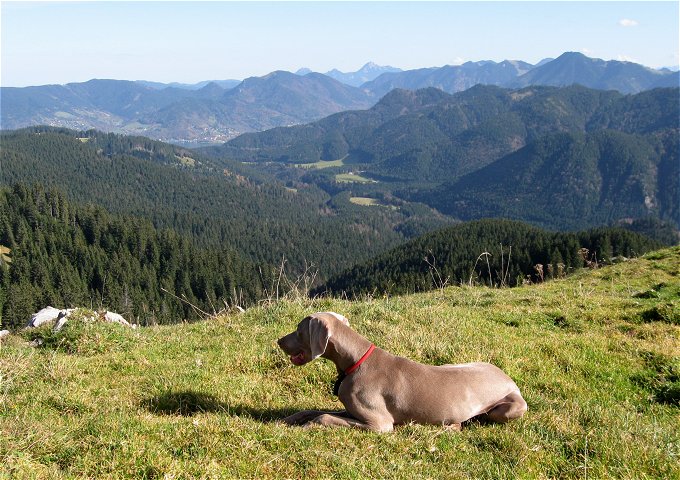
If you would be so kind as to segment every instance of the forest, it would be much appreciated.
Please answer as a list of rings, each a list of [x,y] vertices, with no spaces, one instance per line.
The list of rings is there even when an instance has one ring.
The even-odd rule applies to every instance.
[[[331,195],[312,185],[300,185],[293,189],[253,174],[245,166],[232,162],[221,163],[219,167],[197,152],[140,137],[131,137],[94,131],[80,132],[70,130],[41,127],[0,133],[1,185],[40,183],[47,188],[59,188],[73,203],[98,205],[115,214],[128,215],[149,219],[158,229],[172,229],[205,247],[213,248],[228,244],[251,262],[277,265],[285,258],[289,274],[298,275],[312,262],[323,278],[349,267],[357,260],[368,260],[372,256],[430,229],[448,224],[452,221],[426,207],[411,203],[398,210],[383,208],[370,209],[351,204],[346,191]]]
[[[32,187],[17,184],[12,188],[0,189],[0,243],[3,253],[0,263],[0,310],[2,314],[2,328],[16,328],[26,324],[31,314],[47,306],[62,308],[81,306],[96,309],[108,309],[120,313],[129,321],[143,325],[178,322],[200,318],[203,312],[210,313],[226,308],[225,301],[231,305],[247,306],[263,297],[263,281],[270,273],[241,258],[232,248],[203,248],[186,238],[169,229],[157,230],[149,221],[127,216],[109,214],[101,207],[76,205],[68,201],[64,194],[53,188],[47,189],[37,185]]]
[[[509,287],[563,277],[583,267],[595,268],[641,254],[662,247],[661,243],[634,232],[620,228],[599,228],[578,232],[551,232],[516,221],[493,219],[485,219],[461,224],[441,229],[408,242],[381,255],[370,261],[359,264],[332,278],[323,286],[316,289],[315,294],[329,293],[334,295],[401,294],[430,290],[450,285],[485,285],[491,287]]]
[[[534,155],[514,154],[508,157],[529,166],[532,172],[543,171],[546,156],[537,149],[566,152],[557,156],[571,169],[597,163],[622,172],[599,185],[611,203],[604,205],[612,216],[599,218],[603,224],[620,224],[628,229],[608,228],[576,233],[553,233],[524,223],[493,219],[449,226],[456,221],[418,202],[407,202],[386,191],[374,196],[379,206],[352,204],[352,194],[365,193],[356,185],[299,182],[287,187],[238,163],[206,157],[198,152],[140,137],[37,127],[0,134],[0,193],[0,308],[3,329],[23,326],[31,314],[48,305],[60,308],[80,306],[111,309],[142,325],[191,321],[229,305],[248,306],[271,295],[280,274],[294,280],[304,273],[311,274],[312,294],[400,293],[425,290],[452,283],[478,283],[496,286],[510,286],[562,276],[593,262],[609,262],[614,257],[637,255],[664,244],[677,244],[678,236],[673,224],[651,216],[618,220],[626,212],[618,210],[618,195],[640,195],[637,183],[625,182],[626,175],[644,179],[647,172],[636,159],[651,156],[672,142],[662,138],[656,148],[635,142],[618,131],[586,135],[563,134],[533,147]],[[556,175],[554,185],[512,179],[518,169],[508,160],[507,189],[530,208],[532,201],[512,185],[527,184],[546,189],[545,202],[566,182]],[[571,204],[568,190],[559,202],[542,208],[544,218],[554,218],[569,208],[580,215],[582,206]],[[462,202],[480,188],[473,174],[463,177],[470,189],[444,192],[440,196],[457,195]],[[659,169],[660,181],[671,182],[658,197],[675,195],[672,168]],[[619,156],[597,156],[604,144],[622,144]],[[477,196],[479,209],[497,200],[493,189]],[[575,181],[574,185],[587,192],[587,183]],[[655,241],[631,232],[642,232]],[[412,101],[431,101],[415,96]]]
[[[131,321],[142,325],[163,324],[194,320],[228,307],[246,307],[266,298],[278,289],[281,295],[291,285],[282,283],[273,265],[252,263],[230,247],[206,247],[170,229],[156,229],[150,221],[126,215],[111,214],[99,206],[74,204],[58,189],[16,184],[11,188],[0,188],[0,306],[3,328],[18,328],[25,324],[32,313],[48,305],[63,308],[78,306],[117,311]],[[621,228],[605,228],[576,233],[550,232],[518,222],[502,220],[482,220],[440,229],[389,251],[373,260],[353,267],[312,291],[313,295],[323,294],[404,293],[463,283],[509,286],[561,277],[585,266],[610,263],[617,257],[638,255],[661,246],[658,242]]]

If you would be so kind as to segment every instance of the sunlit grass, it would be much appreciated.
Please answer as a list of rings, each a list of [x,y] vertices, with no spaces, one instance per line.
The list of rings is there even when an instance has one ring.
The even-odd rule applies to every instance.
[[[196,323],[129,330],[113,325],[66,331],[64,344],[99,343],[99,347],[59,348],[59,336],[39,348],[27,347],[27,336],[13,335],[0,346],[0,478],[246,478],[679,478],[680,433],[679,420],[680,326],[674,320],[679,300],[680,248],[675,248],[595,271],[582,271],[566,279],[513,289],[451,287],[433,292],[399,297],[368,297],[354,301],[331,299],[292,299]],[[357,430],[287,427],[275,421],[301,408],[342,409],[330,389],[336,370],[327,360],[293,368],[274,341],[291,330],[304,315],[317,310],[334,310],[347,316],[356,330],[390,352],[431,364],[490,361],[500,366],[517,382],[530,407],[524,418],[505,425],[471,425],[456,433],[436,426],[407,425],[382,435]],[[663,304],[668,307],[668,317],[650,317],[647,312]]]

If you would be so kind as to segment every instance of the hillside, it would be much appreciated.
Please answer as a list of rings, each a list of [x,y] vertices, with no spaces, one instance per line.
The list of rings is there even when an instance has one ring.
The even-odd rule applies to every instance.
[[[677,426],[680,385],[679,298],[680,249],[676,247],[595,271],[583,271],[570,278],[512,289],[453,287],[430,293],[399,297],[370,298],[360,301],[291,299],[192,324],[126,330],[116,326],[67,327],[63,334],[50,336],[46,330],[9,336],[0,347],[0,475],[9,477],[92,478],[298,478],[596,478],[677,478],[680,474],[676,453],[680,435]],[[287,427],[275,421],[302,408],[341,409],[329,390],[337,372],[329,362],[321,361],[294,368],[273,341],[291,330],[304,315],[317,311],[338,311],[347,316],[355,329],[388,351],[430,364],[490,361],[502,367],[518,384],[530,407],[523,419],[504,425],[468,425],[460,433],[435,426],[406,425],[384,435],[355,430]],[[41,334],[49,340],[40,348],[28,347],[26,341]]]
[[[627,218],[639,218],[651,214],[670,221],[676,225],[680,224],[680,192],[679,188],[680,168],[677,146],[680,139],[677,132],[669,131],[666,135],[643,136],[603,130],[594,134],[558,134],[545,137],[493,163],[454,182],[447,182],[432,190],[404,196],[410,199],[427,203],[443,212],[464,220],[494,216],[509,217],[553,228],[577,229],[585,226],[606,225]]]
[[[477,86],[452,96],[434,88],[415,91],[393,90],[369,110],[339,113],[310,124],[243,135],[220,147],[203,151],[214,158],[247,161],[263,171],[278,172],[284,180],[296,176],[295,166],[312,166],[319,161],[339,161],[334,168],[296,173],[303,182],[315,183],[328,190],[341,173],[361,174],[369,184],[345,186],[355,194],[378,198],[386,193],[405,199],[420,201],[458,218],[509,217],[551,228],[571,229],[597,226],[627,218],[656,216],[680,226],[678,190],[678,89],[656,89],[631,96],[580,87],[529,87],[515,91],[487,86]]]
[[[505,220],[479,220],[447,227],[424,235],[396,247],[366,262],[360,263],[329,279],[327,283],[316,289],[313,293],[355,297],[368,294],[400,294],[431,290],[449,285],[480,284],[491,286],[513,286],[564,277],[586,266],[587,262],[605,265],[622,258],[638,256],[662,245],[636,233],[617,228],[603,228],[572,233],[551,232],[518,222]]]
[[[46,189],[56,188],[64,193],[70,202],[99,205],[114,214],[130,215],[150,220],[157,229],[170,228],[202,247],[220,248],[228,246],[255,264],[280,265],[285,258],[286,272],[294,278],[313,264],[321,280],[361,259],[366,259],[407,239],[451,221],[422,205],[403,203],[398,209],[382,208],[368,209],[350,202],[347,195],[329,195],[312,186],[288,189],[275,182],[262,182],[244,166],[233,162],[221,163],[220,169],[209,159],[195,152],[143,138],[104,134],[94,131],[80,132],[47,128],[0,133],[2,172],[1,185],[41,183]],[[265,269],[263,276],[271,277],[269,270]]]
[[[100,207],[78,205],[68,201],[60,190],[37,187],[31,189],[16,184],[11,190],[0,188],[0,244],[5,262],[0,260],[0,325],[3,329],[23,327],[31,314],[49,305],[69,308],[84,305],[116,311],[130,321],[144,325],[163,323],[177,323],[198,318],[198,311],[212,311],[223,308],[224,302],[246,306],[254,304],[265,296],[264,290],[271,290],[271,283],[260,273],[268,267],[249,262],[229,244],[198,247],[195,240],[168,229],[157,230],[150,221],[130,216],[111,215]]]

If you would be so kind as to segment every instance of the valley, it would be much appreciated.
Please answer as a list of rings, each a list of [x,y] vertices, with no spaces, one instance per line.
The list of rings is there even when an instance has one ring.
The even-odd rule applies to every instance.
[[[197,313],[182,298],[206,312],[222,301],[248,306],[297,292],[327,295],[399,294],[438,288],[449,282],[512,286],[538,281],[537,264],[551,278],[578,270],[596,258],[604,264],[678,242],[680,191],[678,88],[656,88],[628,94],[582,86],[518,86],[478,85],[452,93],[433,87],[411,90],[396,87],[377,100],[372,92],[312,73],[275,72],[239,83],[167,86],[134,82],[100,81],[33,89],[3,90],[3,116],[10,118],[31,95],[47,95],[61,121],[80,121],[64,105],[79,105],[81,114],[94,104],[143,129],[146,135],[131,136],[91,129],[38,126],[1,132],[0,246],[3,250],[3,322],[14,326],[43,303],[98,302],[124,311],[142,325],[197,319]],[[252,129],[223,144],[192,149],[156,140],[133,116],[165,111],[185,140],[187,121],[177,101],[187,108],[201,104],[209,110],[191,113],[206,121],[217,101],[235,122],[245,113]],[[517,79],[534,72],[579,71],[578,64],[603,73],[614,64],[569,54],[536,66],[512,63]],[[37,225],[46,232],[67,228],[70,238],[86,238],[85,246],[63,239],[56,251],[82,251],[76,267],[51,260],[53,246],[39,235],[26,235]],[[186,277],[163,265],[191,264],[177,249],[202,261],[191,268],[194,276]],[[499,64],[482,62],[443,72],[492,72]],[[127,265],[116,275],[123,283],[103,281],[105,271],[119,269],[113,258]],[[111,250],[115,238],[125,238],[137,248]],[[381,73],[373,81],[412,74],[402,71]],[[486,267],[469,263],[487,251]],[[71,270],[71,282],[58,281],[62,269]],[[141,238],[121,225],[140,225]],[[160,262],[149,251],[156,249],[169,263]],[[271,128],[278,121],[301,124]],[[71,212],[65,216],[54,218],[55,210]],[[512,264],[504,249],[514,249]]]
[[[680,176],[678,160],[678,89],[658,89],[629,96],[581,87],[527,87],[515,91],[487,86],[477,86],[453,96],[432,88],[413,91],[394,89],[369,110],[338,113],[310,124],[242,135],[222,146],[200,150],[218,163],[222,159],[247,162],[250,167],[272,176],[292,187],[298,184],[314,184],[332,194],[345,188],[353,195],[379,199],[387,197],[423,203],[458,220],[492,217],[514,218],[548,228],[577,229],[614,223],[622,219],[654,216],[678,226],[680,195],[676,179]]]

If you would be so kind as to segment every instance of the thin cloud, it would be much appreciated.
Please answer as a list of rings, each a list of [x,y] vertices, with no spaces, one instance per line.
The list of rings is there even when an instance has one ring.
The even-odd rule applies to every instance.
[[[619,21],[619,25],[623,27],[634,27],[638,26],[638,21],[631,19],[624,18]]]

